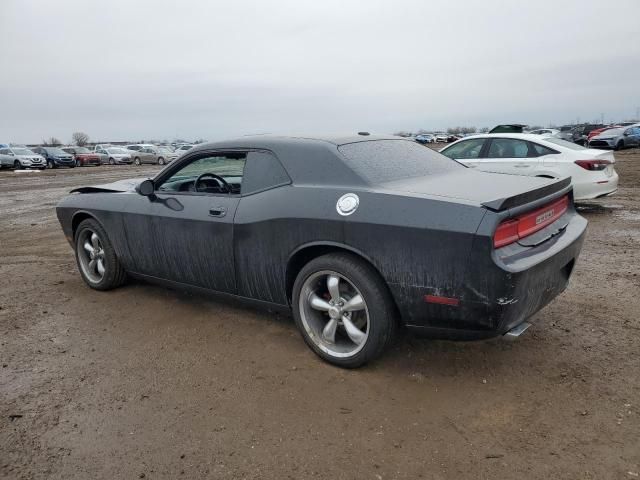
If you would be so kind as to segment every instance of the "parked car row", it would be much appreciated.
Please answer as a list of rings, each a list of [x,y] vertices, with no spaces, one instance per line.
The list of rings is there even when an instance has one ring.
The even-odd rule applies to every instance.
[[[0,168],[6,167],[17,169],[27,168],[32,169],[39,169],[65,167],[71,168],[86,166],[137,164],[135,165],[150,164],[166,165],[193,147],[190,143],[177,145],[175,150],[171,146],[147,144],[134,144],[123,146],[119,146],[107,144],[99,144],[90,148],[76,146],[56,147],[44,146],[28,148],[24,146],[12,146],[8,144],[0,144]]]
[[[439,132],[441,133],[427,133],[419,134],[414,137],[415,141],[421,144],[434,143],[449,143],[454,142],[464,137],[464,135],[458,134],[450,134]]]

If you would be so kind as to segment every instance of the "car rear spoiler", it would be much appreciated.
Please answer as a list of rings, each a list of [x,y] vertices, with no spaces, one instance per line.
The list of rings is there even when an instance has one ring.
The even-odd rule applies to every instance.
[[[571,177],[566,177],[547,185],[515,195],[510,197],[506,197],[482,203],[482,206],[496,212],[514,208],[554,194],[568,189],[571,184]]]

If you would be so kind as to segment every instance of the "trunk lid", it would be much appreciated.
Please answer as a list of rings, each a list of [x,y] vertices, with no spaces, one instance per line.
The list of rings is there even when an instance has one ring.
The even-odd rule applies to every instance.
[[[451,172],[430,176],[404,179],[382,184],[383,188],[394,191],[406,193],[430,195],[463,200],[476,203],[494,211],[501,211],[527,204],[566,190],[571,182],[571,178],[553,179],[485,172],[466,169],[459,169]]]

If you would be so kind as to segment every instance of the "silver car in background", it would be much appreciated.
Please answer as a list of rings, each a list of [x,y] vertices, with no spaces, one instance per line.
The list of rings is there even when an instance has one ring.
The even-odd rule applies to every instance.
[[[132,162],[131,152],[130,151],[120,147],[109,147],[105,148],[98,148],[94,151],[102,157],[100,158],[106,158],[106,162],[102,162],[110,165],[125,164],[131,164]]]
[[[22,168],[29,168],[46,169],[46,162],[44,157],[24,147],[6,147],[0,149],[0,168],[5,167],[12,167],[18,170]]]
[[[589,148],[603,148],[607,149],[620,150],[624,148],[635,147],[640,147],[640,126],[627,126],[629,127],[615,128],[610,128],[591,138],[588,143]]]
[[[193,148],[194,145],[186,144],[182,144],[184,145],[178,145],[175,150],[175,153],[179,156],[183,155],[186,152],[192,148]]]

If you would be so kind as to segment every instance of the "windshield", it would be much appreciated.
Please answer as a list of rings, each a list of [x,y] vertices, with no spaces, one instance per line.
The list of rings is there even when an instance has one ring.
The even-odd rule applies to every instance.
[[[108,148],[107,151],[108,153],[115,154],[129,154],[130,152],[123,148]]]
[[[15,155],[35,155],[35,153],[28,149],[24,148],[13,148],[12,150]]]
[[[357,174],[370,184],[377,184],[414,177],[420,177],[447,172],[459,168],[465,168],[460,164],[431,149],[411,141],[401,140],[374,140],[347,144],[339,147],[339,151],[344,155],[347,165]]]
[[[544,137],[543,140],[569,149],[576,150],[584,150],[585,148],[586,147],[570,142],[566,141],[556,137],[548,136],[549,137]]]

